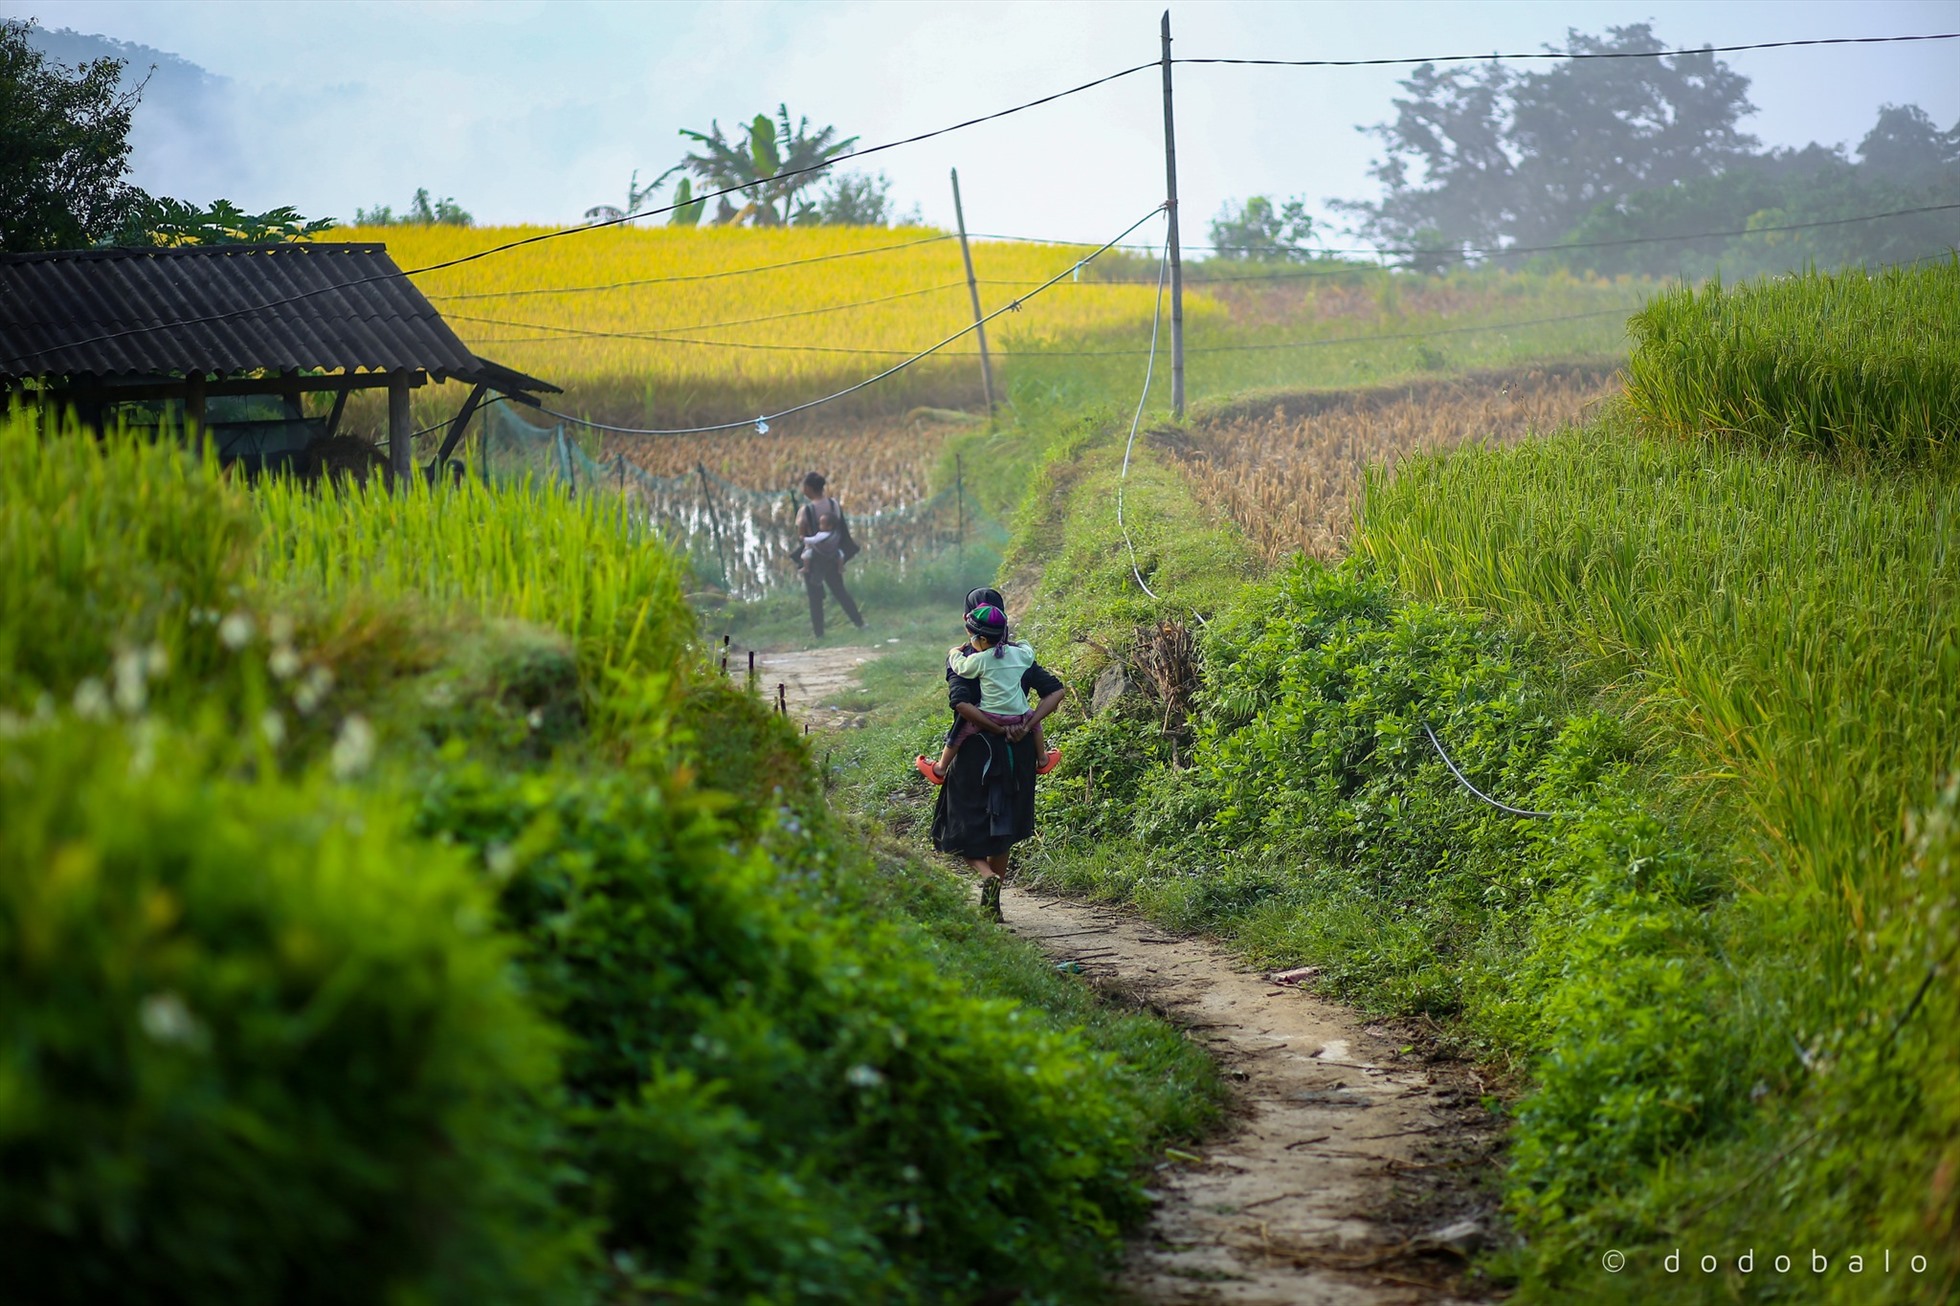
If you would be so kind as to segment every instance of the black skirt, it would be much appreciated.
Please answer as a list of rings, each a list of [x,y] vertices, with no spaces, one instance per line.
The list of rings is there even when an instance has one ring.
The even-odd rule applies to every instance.
[[[1014,844],[1034,834],[1035,769],[1038,764],[1032,733],[1013,744],[1003,736],[983,732],[968,739],[961,747],[937,796],[931,831],[935,849],[968,858],[984,859],[1007,853]]]
[[[933,846],[940,852],[982,860],[1007,853],[1014,844],[1031,836],[1035,830],[1035,789],[1037,757],[1032,732],[1013,744],[1002,735],[983,732],[964,741],[936,798],[931,831]],[[1061,690],[1064,683],[1036,663],[1023,675],[1023,689],[1041,697]],[[979,682],[949,675],[949,708],[964,702],[979,705]]]

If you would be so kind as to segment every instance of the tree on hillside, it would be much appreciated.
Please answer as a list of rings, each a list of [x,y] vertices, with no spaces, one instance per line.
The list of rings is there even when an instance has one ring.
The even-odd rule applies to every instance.
[[[712,221],[716,225],[782,226],[814,220],[820,208],[807,194],[824,179],[821,172],[806,171],[851,153],[858,137],[838,138],[838,129],[831,125],[812,131],[807,116],[792,124],[786,105],[780,105],[775,119],[760,113],[743,127],[741,137],[726,136],[716,120],[707,133],[685,129],[680,133],[700,146],[656,181],[656,186],[677,173],[691,174],[683,183],[699,182],[701,190],[710,192],[745,186],[740,194],[718,196]],[[680,202],[690,203],[692,188]]]
[[[398,216],[390,206],[377,204],[372,208],[356,208],[354,226],[423,226],[446,225],[469,227],[474,225],[474,218],[451,197],[432,199],[429,188],[418,188],[408,208]]]
[[[1412,245],[1426,237],[1448,247],[1551,243],[1598,206],[1634,192],[1708,175],[1750,157],[1757,140],[1740,130],[1740,120],[1755,110],[1747,98],[1748,80],[1708,53],[1667,57],[1563,61],[1541,71],[1516,72],[1500,62],[1446,69],[1421,64],[1403,83],[1395,121],[1364,128],[1385,143],[1385,154],[1370,167],[1386,191],[1380,201],[1329,201],[1332,206],[1355,217],[1358,230],[1391,245]],[[1644,54],[1666,49],[1647,23],[1611,28],[1601,38],[1569,31],[1568,49],[1592,54]]]
[[[1635,192],[1594,208],[1561,239],[1578,247],[1556,255],[1559,265],[1596,272],[1702,277],[1719,271],[1734,278],[1813,264],[1828,267],[1908,261],[1960,246],[1960,213],[1937,207],[1960,202],[1960,124],[1942,133],[1919,107],[1886,105],[1852,160],[1842,149],[1813,143],[1799,150],[1772,150],[1702,177]]]
[[[49,60],[29,44],[30,22],[0,19],[0,160],[0,250],[13,251],[86,247],[117,229],[148,196],[127,181],[131,115],[142,88],[120,89],[123,62],[105,57],[70,68]]]
[[[886,226],[898,222],[922,223],[917,213],[901,218],[891,195],[892,184],[888,176],[881,172],[877,174],[845,173],[831,178],[813,206],[806,206],[795,220],[806,225]]]
[[[1960,121],[1949,131],[1940,131],[1928,114],[1917,105],[1883,105],[1876,122],[1858,146],[1861,166],[1873,177],[1904,184],[1918,184],[1931,181],[1960,166]]]
[[[1306,212],[1304,198],[1286,200],[1278,206],[1268,196],[1253,196],[1235,209],[1229,202],[1210,223],[1210,238],[1215,257],[1231,260],[1286,260],[1310,258],[1314,254],[1303,246],[1312,236],[1313,220]]]

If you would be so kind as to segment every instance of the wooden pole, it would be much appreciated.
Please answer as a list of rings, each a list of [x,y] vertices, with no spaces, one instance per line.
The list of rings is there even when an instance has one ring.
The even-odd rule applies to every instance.
[[[1171,283],[1172,383],[1173,419],[1182,421],[1185,410],[1185,381],[1181,263],[1172,86],[1172,45],[1170,15],[1166,9],[1161,22],[1162,72],[1168,220],[1167,247]]]
[[[185,435],[187,443],[194,440],[201,444],[204,438],[203,430],[206,416],[206,375],[199,371],[186,372],[184,405],[185,409]],[[99,433],[99,416],[96,425]]]
[[[412,471],[412,426],[410,412],[410,375],[405,369],[388,373],[388,419],[389,463],[398,490],[406,490]]]
[[[462,439],[471,419],[481,405],[488,388],[485,384],[476,384],[453,419],[437,452],[428,469],[432,485],[437,474],[447,463]]]
[[[963,558],[964,528],[963,457],[956,453],[956,503],[957,507],[956,544]]]
[[[976,327],[986,405],[990,416],[995,412],[995,400],[990,358],[983,321],[983,315],[964,219],[957,169],[951,169],[951,179],[958,232]]]
[[[707,507],[721,573],[724,590],[731,587],[726,549],[724,543],[724,535],[704,464],[697,460],[697,471],[702,489],[703,501]]]

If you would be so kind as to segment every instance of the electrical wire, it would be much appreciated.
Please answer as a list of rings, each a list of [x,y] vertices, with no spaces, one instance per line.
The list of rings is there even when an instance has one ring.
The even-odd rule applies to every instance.
[[[1433,747],[1451,773],[1468,792],[1492,807],[1518,817],[1548,819],[1559,817],[1562,813],[1523,809],[1511,806],[1491,797],[1475,786],[1449,756],[1429,725],[1425,722],[1422,727]]]
[[[636,279],[586,286],[532,288],[519,290],[443,294],[431,292],[425,296],[433,300],[453,301],[601,292],[650,285],[702,281],[746,275],[906,249],[956,239],[952,233],[945,233],[916,240],[727,270]]]
[[[966,288],[964,280],[848,303],[747,318],[637,331],[612,331],[509,320],[456,313],[446,314],[451,319],[513,328],[566,333],[572,337],[639,339],[666,342],[671,339],[664,333],[742,326],[826,314],[883,304],[949,290]],[[714,343],[693,341],[671,341],[677,343]]]
[[[1167,208],[1160,204],[1128,226],[1116,238],[1059,273],[1047,283],[984,316],[941,341],[866,379],[837,392],[753,419],[687,428],[665,429],[631,428],[596,422],[549,408],[541,408],[549,415],[593,429],[621,434],[669,436],[697,434],[736,429],[753,425],[762,428],[769,422],[815,408],[875,385],[969,334],[1005,313],[1018,310],[1024,302],[1064,279]]]
[[[1371,67],[1466,62],[1548,60],[1614,60],[1676,57],[1802,47],[1887,44],[1954,40],[1960,38],[1960,32],[1890,36],[1811,38],[1651,51],[1604,51],[1598,52],[1552,51],[1334,60],[1294,60],[1251,58],[1173,58],[1172,64],[1295,67]]]
[[[1960,210],[1960,201],[1910,207],[1845,217],[1754,227],[1525,246],[1381,247],[1367,250],[1299,251],[1314,254],[1348,254],[1374,256],[1499,256],[1531,254],[1780,233],[1856,224],[1898,217]],[[1222,284],[1354,275],[1373,270],[1359,266],[1333,269],[1297,269],[1233,276],[1185,277],[1185,285]],[[1102,279],[1083,285],[1149,285],[1148,281],[1133,279]],[[1287,248],[1275,246],[1188,246],[1192,248],[1228,249]],[[1071,242],[1043,242],[1035,238],[987,237],[991,239],[1014,239],[1037,243],[1067,244]]]
[[[1354,344],[1376,343],[1543,325],[1630,313],[1640,308],[1639,302],[1627,305],[1573,314],[1361,336],[1342,336],[1269,343],[1187,347],[1186,354],[1257,352]],[[755,351],[904,357],[917,360],[929,352],[944,357],[980,357],[978,350],[931,349],[921,353],[908,350],[666,338],[646,338],[656,342]],[[1026,358],[1133,357],[1147,352],[1143,349],[1055,350],[1035,348],[1019,355]],[[485,338],[476,342],[482,344],[540,343],[576,343],[578,336]],[[622,333],[621,338],[635,338]]]
[[[68,349],[181,327],[223,321],[401,276],[411,277],[462,265],[556,239],[670,213],[681,208],[834,168],[843,163],[990,122],[1063,99],[1162,65],[1162,60],[1135,65],[1065,90],[940,128],[881,144],[805,167],[691,196],[686,204],[671,204],[507,241],[472,253],[394,273],[381,273],[328,286],[316,287],[248,307],[99,333],[62,343],[53,349]],[[1811,38],[1652,52],[1542,52],[1355,60],[1292,60],[1217,58],[1174,58],[1171,63],[1304,67],[1378,66],[1486,60],[1651,58],[1810,46],[1881,44],[1960,39],[1960,32],[1882,37]],[[8,365],[22,361],[28,356],[17,354],[6,360]]]
[[[394,273],[382,273],[310,289],[251,306],[100,333],[36,350],[68,349],[165,330],[232,319],[328,294],[339,294],[362,285],[401,277],[411,277],[462,265],[514,250],[569,236],[669,213],[687,205],[671,204],[599,221],[549,231],[492,246],[483,250]],[[1159,60],[1123,69],[1068,89],[940,128],[863,149],[831,160],[690,197],[689,205],[823,171],[843,163],[990,122],[1079,94],[1145,70],[1161,67]],[[5,360],[8,365],[24,360],[28,355],[16,355]]]
[[[1169,246],[1167,241],[1160,264],[1152,323],[1152,328],[1143,385],[1125,447],[1116,500],[1116,520],[1124,540],[1135,580],[1144,593],[1154,600],[1163,601],[1142,578],[1134,544],[1125,519],[1125,497],[1127,474],[1131,463],[1133,449],[1150,389],[1158,345],[1162,314],[1163,292],[1169,264]]]

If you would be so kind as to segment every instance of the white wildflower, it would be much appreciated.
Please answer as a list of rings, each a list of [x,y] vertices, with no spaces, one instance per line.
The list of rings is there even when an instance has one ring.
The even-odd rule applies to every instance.
[[[101,681],[93,677],[83,679],[77,686],[73,696],[73,708],[77,715],[90,720],[103,720],[109,715],[111,706],[108,693]]]
[[[517,858],[513,849],[502,843],[495,843],[486,850],[485,859],[487,868],[492,876],[501,881],[508,879],[517,867]]]
[[[316,665],[308,670],[305,676],[293,692],[294,704],[302,715],[310,715],[321,703],[332,690],[334,682],[333,674],[327,667]]]
[[[126,715],[134,716],[142,711],[147,701],[146,659],[143,654],[132,650],[125,650],[116,655],[113,670],[114,691],[113,696],[116,707]]]
[[[172,992],[147,995],[139,1005],[139,1022],[144,1032],[150,1039],[159,1044],[194,1047],[201,1045],[205,1036],[202,1027],[178,994]]]
[[[254,632],[254,625],[250,616],[243,612],[233,612],[223,618],[218,627],[219,639],[229,650],[238,651],[252,640]]]
[[[846,1079],[852,1086],[863,1089],[875,1088],[883,1083],[885,1078],[879,1070],[867,1064],[853,1065],[847,1072]]]
[[[267,709],[260,718],[260,730],[269,745],[276,749],[285,743],[287,736],[287,728],[281,713],[273,709]]]
[[[291,679],[301,668],[301,661],[297,653],[288,645],[280,644],[275,647],[268,659],[268,667],[274,677],[281,680]]]
[[[146,717],[134,723],[131,729],[133,744],[129,762],[130,775],[137,778],[147,777],[153,771],[163,727],[154,718]]]
[[[365,772],[372,763],[375,749],[375,736],[372,726],[361,716],[353,713],[343,721],[331,751],[330,763],[334,775],[340,780],[349,780]]]

